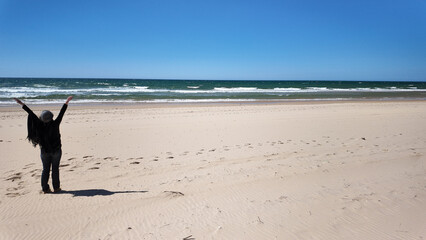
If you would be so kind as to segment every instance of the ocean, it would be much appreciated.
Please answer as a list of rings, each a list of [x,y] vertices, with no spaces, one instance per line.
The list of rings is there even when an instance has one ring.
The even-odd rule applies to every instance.
[[[138,79],[91,79],[75,78],[71,79],[63,78],[0,78],[0,105],[9,105],[15,103],[12,98],[19,98],[28,103],[37,104],[52,104],[63,103],[68,95],[73,95],[75,103],[130,103],[183,102],[224,102],[247,101],[317,101],[340,100],[426,100],[426,82],[397,82],[391,81],[387,82],[361,81],[239,81],[209,80],[160,80]]]

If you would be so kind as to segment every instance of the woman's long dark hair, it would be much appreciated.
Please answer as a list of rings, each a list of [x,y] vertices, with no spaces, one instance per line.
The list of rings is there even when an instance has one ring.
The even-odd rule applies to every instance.
[[[42,130],[41,121],[37,118],[29,113],[27,121],[27,125],[28,133],[27,138],[33,145],[35,148],[39,143],[40,145]]]

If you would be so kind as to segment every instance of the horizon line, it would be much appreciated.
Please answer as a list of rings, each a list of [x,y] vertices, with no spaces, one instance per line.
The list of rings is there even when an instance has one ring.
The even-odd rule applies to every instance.
[[[343,79],[336,80],[326,79],[210,79],[188,78],[128,78],[106,77],[6,77],[0,76],[0,79],[75,79],[98,80],[144,80],[167,81],[333,81],[356,82],[426,82],[426,80],[365,80]]]

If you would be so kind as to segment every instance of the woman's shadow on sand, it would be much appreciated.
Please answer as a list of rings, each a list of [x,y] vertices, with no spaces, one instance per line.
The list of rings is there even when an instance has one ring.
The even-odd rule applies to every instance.
[[[74,190],[66,191],[68,190],[63,190],[55,194],[72,194],[74,198],[75,197],[84,197],[103,196],[108,196],[121,193],[145,193],[149,191],[111,191],[103,189],[86,189],[84,190]]]

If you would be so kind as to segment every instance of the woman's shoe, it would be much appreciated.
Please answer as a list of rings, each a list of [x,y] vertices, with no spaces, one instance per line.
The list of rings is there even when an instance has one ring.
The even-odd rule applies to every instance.
[[[56,188],[55,190],[54,188],[54,193],[57,193],[63,190],[60,188]]]
[[[50,190],[50,188],[46,190],[43,190],[43,192],[44,194],[51,193],[53,192]]]

